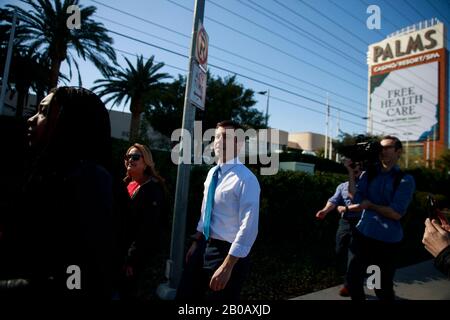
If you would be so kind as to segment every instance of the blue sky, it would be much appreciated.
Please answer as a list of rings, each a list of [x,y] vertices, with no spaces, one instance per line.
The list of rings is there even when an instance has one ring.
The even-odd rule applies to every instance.
[[[325,104],[328,94],[330,105],[340,109],[340,130],[351,133],[363,133],[366,129],[367,89],[367,73],[366,54],[368,45],[381,40],[394,31],[417,22],[436,17],[447,25],[450,21],[450,1],[446,0],[333,0],[206,0],[204,25],[209,37],[209,69],[213,75],[225,77],[238,72],[237,81],[257,92],[270,89],[269,126],[292,132],[308,131],[325,133]],[[93,5],[97,7],[96,19],[104,23],[108,30],[119,32],[163,48],[188,56],[191,39],[194,0],[81,0],[81,5]],[[187,59],[149,45],[144,44],[110,33],[114,41],[114,48],[133,54],[142,54],[145,58],[155,54],[155,60],[167,63],[162,70],[174,76],[186,74],[188,63]],[[83,86],[90,88],[101,75],[90,62],[80,62]],[[381,30],[370,30],[366,27],[367,7],[373,3],[381,8]],[[256,94],[257,108],[265,113],[266,96]],[[332,136],[336,135],[338,111],[332,108]],[[134,61],[134,57],[118,50],[119,64],[123,65],[123,55]],[[75,75],[69,84],[78,85]],[[2,5],[19,1],[0,1]],[[226,72],[211,65],[231,70]],[[125,11],[128,15],[111,8]],[[63,66],[62,72],[66,72],[67,68]]]

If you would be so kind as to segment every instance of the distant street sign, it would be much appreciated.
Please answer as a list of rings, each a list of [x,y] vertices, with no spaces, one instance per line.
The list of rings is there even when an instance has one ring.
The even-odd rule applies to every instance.
[[[208,47],[208,43],[209,39],[207,34],[206,31],[201,23],[199,23],[198,32],[197,30],[196,48],[195,53],[196,59],[205,72],[207,69]]]
[[[207,76],[205,71],[195,62],[193,62],[192,71],[192,84],[191,89],[189,95],[189,100],[197,107],[202,110],[204,110],[205,106]]]

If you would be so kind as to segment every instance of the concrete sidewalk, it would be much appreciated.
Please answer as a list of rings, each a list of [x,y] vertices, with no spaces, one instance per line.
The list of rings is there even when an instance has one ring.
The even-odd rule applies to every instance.
[[[398,300],[450,300],[450,281],[433,266],[433,260],[429,260],[424,262],[403,268],[397,270],[394,282],[394,289]],[[350,298],[346,298],[339,296],[338,291],[341,286],[334,287],[297,297],[290,300],[350,300]],[[368,300],[377,300],[374,291],[365,288]]]

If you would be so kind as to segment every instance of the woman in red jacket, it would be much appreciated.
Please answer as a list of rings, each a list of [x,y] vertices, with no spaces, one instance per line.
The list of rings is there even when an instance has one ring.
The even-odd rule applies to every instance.
[[[124,270],[126,279],[126,285],[122,295],[123,298],[145,300],[149,298],[154,288],[149,288],[148,284],[154,269],[152,266],[152,259],[161,243],[161,231],[162,227],[161,218],[161,214],[164,203],[164,179],[157,173],[151,152],[146,146],[136,143],[127,150],[124,158],[124,162],[126,170],[126,177],[124,178],[131,201],[130,210],[129,214],[125,218],[125,246],[126,254]]]

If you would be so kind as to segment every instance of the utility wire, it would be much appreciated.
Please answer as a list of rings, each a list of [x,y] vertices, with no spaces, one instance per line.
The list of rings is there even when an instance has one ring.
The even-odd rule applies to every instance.
[[[296,56],[278,48],[266,42],[245,33],[235,28],[229,26],[215,19],[210,17],[204,18],[222,26],[244,36],[253,40],[285,55],[293,59],[303,63],[307,65],[331,76],[347,83],[354,87],[359,89],[366,92],[366,89],[342,77],[336,75],[332,73],[305,60],[301,59]],[[190,12],[194,12],[192,10],[172,0],[166,0],[169,2]],[[365,78],[361,77],[363,79]]]
[[[320,104],[318,105],[328,106],[332,109],[339,110],[344,113],[351,115],[359,119],[364,119],[365,117],[349,111],[338,108],[333,105],[328,104],[297,93],[286,89],[252,77],[250,77],[241,73],[233,71],[229,69],[213,64],[209,64],[209,66],[223,71],[228,72],[247,79],[279,90],[315,103]],[[161,50],[169,52],[183,57],[188,58],[187,56],[173,51],[147,42],[112,30],[109,31],[113,33],[121,36],[150,46],[155,47]],[[380,124],[386,128],[392,128],[406,133],[408,132],[396,127],[392,126],[376,121],[372,120],[372,123]]]
[[[134,31],[153,37],[160,40],[174,45],[180,47],[184,49],[189,49],[189,47],[167,39],[145,31],[126,25],[110,19],[94,14],[94,17],[96,17],[109,22]]]
[[[302,0],[298,0],[313,10],[326,19],[337,25],[342,29],[347,32],[351,34],[355,37],[359,39],[361,41],[367,46],[368,46],[368,44],[354,33],[341,25],[335,22],[319,11],[313,7]],[[414,73],[412,70],[407,70],[407,72],[412,74],[418,78],[425,82],[429,82],[427,80]],[[434,94],[428,91],[432,96]],[[406,78],[402,77],[403,79],[407,80]],[[399,85],[398,83],[395,84]]]
[[[225,8],[224,7],[214,3],[212,0],[209,0],[209,3],[211,3],[219,7],[224,10],[233,14],[243,19],[264,29],[269,32],[273,33],[268,29],[250,21],[246,18],[245,18],[240,15],[233,12],[232,11]],[[356,75],[365,81],[367,79],[359,75]],[[178,5],[177,3],[172,0],[168,0],[168,1],[177,5]],[[406,80],[408,80],[407,78],[400,76],[402,78]],[[434,94],[428,91],[428,93],[432,95],[434,95]],[[432,103],[426,99],[423,99],[426,101],[430,103]],[[426,82],[426,80],[421,78],[421,80]],[[190,10],[187,8],[183,7],[183,8],[187,10]],[[425,88],[421,88],[425,91],[427,91]],[[419,76],[415,74],[414,75],[419,78]],[[400,85],[399,83],[395,83],[394,81],[395,84]],[[410,72],[410,70],[407,70],[407,72]],[[345,69],[348,71],[345,67],[344,69]],[[254,39],[253,36],[252,39]],[[182,7],[181,5],[178,6],[180,6]]]
[[[428,0],[426,0],[429,5],[440,15],[441,15],[442,19],[448,24],[446,25],[450,25],[450,23],[446,18],[441,12],[440,10],[433,5],[432,1]]]
[[[326,113],[310,107],[290,101],[280,98],[274,95],[271,95],[270,98],[271,99],[285,103],[289,105],[323,115],[326,115]],[[342,117],[339,118],[341,121],[347,122],[360,127],[365,128],[366,128],[366,125],[359,123],[353,121]],[[138,56],[138,54],[132,53],[131,52],[114,47],[113,49],[118,52],[119,52],[132,56]],[[173,68],[187,73],[187,70],[168,64],[164,63],[165,66]],[[338,119],[338,118],[338,117],[332,114],[330,114],[330,118]],[[145,60],[150,58],[144,56]],[[155,60],[156,64],[157,63],[159,62]]]
[[[208,0],[208,3],[212,4],[242,19],[247,22],[257,26],[262,29],[269,33],[273,34],[288,42],[289,43],[294,45],[304,50],[309,52],[314,55],[319,57],[333,65],[338,67],[361,78],[360,74],[358,74],[351,70],[347,68],[337,64],[335,60],[334,61],[300,44],[299,43],[289,39],[279,33],[275,32],[272,30],[259,24],[254,22],[247,18],[242,15],[236,13],[218,4],[211,0]]]
[[[236,63],[215,56],[210,54],[208,58],[216,60],[221,61],[240,68],[262,76],[267,78],[278,82],[283,84],[309,93],[312,95],[322,98],[324,97],[312,91],[292,84],[292,83],[288,82],[272,77],[268,75],[254,70]],[[162,41],[176,45],[184,49],[189,49],[189,47],[185,46],[169,40],[141,30],[119,23],[115,21],[98,15],[93,15],[96,17],[109,22],[134,31],[156,38]],[[186,69],[181,69],[177,67],[172,66],[173,68],[182,70],[182,71],[186,72]],[[123,51],[124,50],[116,49],[119,51]],[[171,65],[165,64],[169,66]]]
[[[430,83],[425,79],[424,79],[411,70],[406,70],[406,72],[407,72],[418,78],[419,78],[425,83]],[[420,86],[416,86],[423,89],[429,93],[431,95],[435,95],[435,93],[430,92]],[[409,80],[403,76],[398,76],[401,78],[405,80]],[[401,86],[401,84],[394,82],[395,85]],[[424,100],[430,103],[432,103],[428,100],[426,99]],[[358,66],[362,65],[362,63],[358,63]],[[364,77],[363,79],[366,81],[366,80]],[[261,6],[258,7],[262,8]],[[245,5],[244,2],[243,4]],[[263,9],[265,9],[264,7]],[[386,90],[385,88],[384,90]]]
[[[130,16],[147,23],[154,25],[158,27],[179,35],[186,38],[190,38],[190,37],[180,32],[178,32],[172,29],[143,18],[140,17],[130,13],[111,6],[104,3],[100,2],[96,0],[89,0],[95,3],[111,9],[115,11],[120,12],[126,15]]]
[[[239,0],[235,0],[243,5],[279,24],[301,36],[308,39],[313,42],[324,48],[345,59],[350,62],[355,63],[353,62],[359,63],[359,60],[349,55],[345,52],[334,46],[324,41],[317,39],[313,37],[306,31],[298,26],[278,15],[268,10],[257,3],[250,0],[246,2]]]
[[[329,30],[327,30],[318,24],[308,18],[307,18],[284,4],[277,0],[273,0],[273,1],[286,10],[292,13],[297,16],[302,18],[323,31],[327,34],[329,34]],[[365,52],[364,52],[350,44],[344,39],[335,35],[334,36],[345,44],[346,42],[348,46],[360,54],[361,54],[365,57],[366,56]]]
[[[367,41],[366,39],[362,39],[361,37],[350,31],[339,23],[338,23],[332,19],[331,19],[315,8],[306,2],[302,0],[297,0],[318,14],[323,17],[328,21],[329,21],[335,25],[336,25],[346,32],[350,34],[361,42],[365,45],[368,46]]]
[[[318,89],[324,92],[329,92],[335,96],[358,105],[364,104],[355,100],[350,97],[342,95],[334,91],[317,85],[310,82],[281,71],[277,69],[271,67],[266,64],[260,63],[226,49],[210,44],[210,47],[225,52],[229,54],[267,69],[278,73]],[[190,39],[190,36],[184,34],[172,29],[150,21],[150,20],[142,18],[125,11],[118,9],[95,0],[90,0],[96,3],[106,7],[137,19],[164,29],[171,32],[186,38]]]
[[[300,97],[310,101],[318,103],[324,106],[324,103],[316,100],[285,89],[266,82],[261,81],[245,75],[238,73],[222,67],[213,65],[209,65],[216,68],[228,72],[233,73],[247,79],[264,84],[277,89]],[[111,32],[138,42],[140,42],[165,51],[175,54],[182,57],[187,58],[187,56],[176,52],[172,50],[143,41],[120,33],[115,31],[111,31]],[[339,109],[343,111],[342,112],[350,114],[358,118],[362,118],[361,116],[345,110]],[[336,109],[333,105],[329,107]],[[388,126],[382,123],[380,123],[384,126]],[[94,0],[90,0],[93,1],[100,3]],[[122,12],[126,13],[123,10]],[[377,122],[372,121],[375,123]]]
[[[166,62],[158,61],[154,60],[155,63],[160,63],[160,62],[164,64],[164,66],[166,66],[183,72],[186,73],[189,71],[187,70],[170,64],[164,63]],[[138,57],[140,55],[136,53],[131,53],[131,52],[116,48],[117,47],[113,47],[114,50],[118,52],[119,52],[132,56]],[[142,55],[147,61],[149,58]]]

